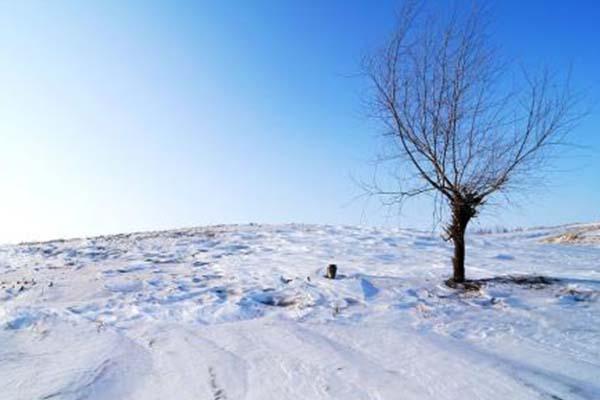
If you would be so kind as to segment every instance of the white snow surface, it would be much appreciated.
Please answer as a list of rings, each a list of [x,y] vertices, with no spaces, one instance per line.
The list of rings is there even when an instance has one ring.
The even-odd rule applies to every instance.
[[[407,230],[293,224],[221,226],[49,242],[0,246],[0,399],[219,399],[565,399],[600,399],[600,244],[571,245],[543,243],[543,238],[560,235],[566,228],[544,228],[511,233],[470,235],[467,250],[467,277],[486,278],[508,275],[543,275],[559,279],[550,285],[519,285],[500,281],[487,283],[479,292],[450,289],[442,283],[450,275],[451,246],[432,233]],[[338,264],[338,277],[333,281],[322,276],[328,263]]]

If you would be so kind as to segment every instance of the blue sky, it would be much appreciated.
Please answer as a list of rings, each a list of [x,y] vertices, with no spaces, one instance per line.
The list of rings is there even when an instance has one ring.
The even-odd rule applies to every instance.
[[[407,203],[400,216],[379,206],[377,201],[352,200],[361,193],[351,177],[368,177],[377,151],[379,130],[365,115],[360,98],[365,84],[357,75],[361,56],[383,40],[393,25],[394,1],[208,1],[2,2],[0,6],[0,123],[2,139],[0,143],[0,241],[16,241],[220,223],[279,222],[391,225],[431,228],[431,213],[428,200]],[[513,206],[485,213],[480,224],[518,226],[600,220],[600,51],[600,8],[593,2],[512,1],[494,2],[496,40],[506,54],[528,65],[547,63],[561,69],[573,64],[575,86],[587,92],[594,109],[571,136],[582,148],[568,153],[556,166],[560,172],[551,175],[544,190],[533,190]]]

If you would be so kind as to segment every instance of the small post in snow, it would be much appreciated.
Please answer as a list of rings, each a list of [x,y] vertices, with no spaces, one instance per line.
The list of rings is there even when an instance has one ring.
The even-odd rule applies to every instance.
[[[326,278],[331,279],[335,279],[337,271],[337,265],[335,264],[329,264],[327,268],[326,274]]]

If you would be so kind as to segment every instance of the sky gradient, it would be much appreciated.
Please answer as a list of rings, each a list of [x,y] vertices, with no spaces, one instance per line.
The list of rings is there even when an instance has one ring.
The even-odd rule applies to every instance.
[[[115,1],[93,2],[61,1],[9,1],[0,3],[0,125],[1,129],[0,154],[0,243],[223,223],[277,223],[290,222],[386,225],[431,228],[431,211],[428,200],[407,203],[401,215],[381,207],[377,200],[356,199],[362,192],[353,180],[370,176],[378,145],[378,127],[366,117],[360,98],[366,84],[358,75],[361,57],[383,40],[392,27],[395,2],[391,1],[269,1]],[[594,1],[561,2],[513,0],[493,3],[495,39],[505,54],[530,66],[545,63],[560,69],[573,65],[575,87],[585,91],[592,111],[571,136],[580,147],[562,157],[543,190],[532,190],[510,207],[483,214],[480,225],[529,226],[600,220],[600,51],[600,9]]]

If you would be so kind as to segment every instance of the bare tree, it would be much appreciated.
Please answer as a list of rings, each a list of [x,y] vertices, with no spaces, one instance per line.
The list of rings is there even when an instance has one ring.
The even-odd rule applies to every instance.
[[[392,161],[402,168],[403,178],[393,190],[382,190],[379,185],[370,185],[369,193],[388,196],[395,202],[427,193],[435,193],[436,207],[446,206],[452,217],[445,227],[445,238],[454,243],[453,282],[465,282],[465,232],[469,223],[493,195],[507,192],[537,181],[531,179],[544,170],[552,150],[572,128],[578,117],[575,112],[576,102],[567,82],[558,85],[555,76],[547,72],[534,76],[524,73],[521,81],[511,81],[511,65],[501,60],[495,47],[491,45],[485,13],[476,7],[463,11],[457,9],[446,14],[424,12],[422,4],[408,1],[400,10],[396,29],[384,47],[365,60],[365,71],[370,83],[368,102],[375,117],[382,122],[390,139],[386,161]]]

